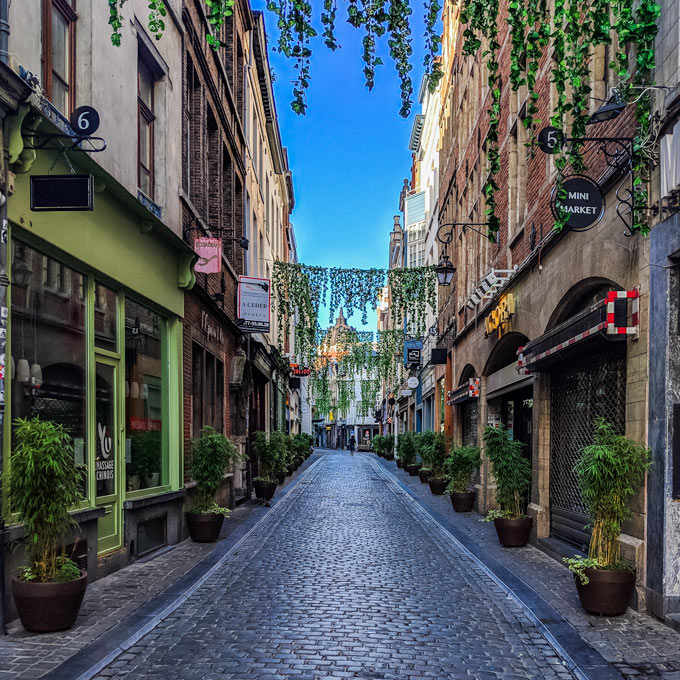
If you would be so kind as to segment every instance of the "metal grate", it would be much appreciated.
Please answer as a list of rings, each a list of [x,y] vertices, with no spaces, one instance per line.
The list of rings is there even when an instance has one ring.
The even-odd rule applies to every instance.
[[[584,527],[588,522],[587,509],[582,500],[577,478],[574,469],[584,447],[592,443],[594,421],[600,417],[606,417],[621,434],[625,431],[626,343],[618,342],[610,345],[603,351],[576,361],[571,361],[551,374],[551,459],[550,478],[551,534],[581,548],[588,544],[589,532]]]
[[[463,408],[462,441],[464,446],[477,446],[477,431],[478,409],[478,400],[472,400],[464,404]]]

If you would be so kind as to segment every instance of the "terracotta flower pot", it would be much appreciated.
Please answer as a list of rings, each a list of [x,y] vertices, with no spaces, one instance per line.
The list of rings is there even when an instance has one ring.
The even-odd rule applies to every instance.
[[[582,607],[589,613],[606,616],[615,616],[623,614],[626,610],[635,584],[635,574],[625,570],[586,569],[585,573],[590,582],[585,585],[581,584],[579,579],[575,578],[577,590]]]
[[[527,544],[531,530],[533,521],[534,520],[530,517],[515,519],[504,519],[498,518],[493,520],[500,543],[505,547],[521,547]]]
[[[270,500],[273,496],[276,490],[277,484],[273,482],[269,482],[261,480],[256,480],[252,483],[255,490],[256,496],[258,500]]]
[[[406,466],[407,472],[408,470],[409,475],[413,476],[417,475],[420,468],[420,464],[416,463],[412,463],[414,464],[409,464]]]
[[[447,485],[447,481],[444,479],[437,479],[429,478],[428,482],[431,492],[435,495],[443,495],[446,489]]]
[[[188,512],[186,515],[187,525],[191,539],[195,542],[213,542],[218,539],[224,520],[224,515],[217,513],[194,513]]]
[[[422,483],[427,483],[428,480],[431,474],[431,470],[427,469],[423,469],[421,468],[418,472],[418,474],[419,478]]]
[[[469,492],[454,492],[450,494],[451,501],[454,509],[457,512],[471,512],[475,498],[475,491]]]
[[[26,630],[37,632],[50,632],[68,629],[73,625],[77,617],[87,586],[87,572],[82,572],[81,577],[75,580],[61,583],[40,583],[23,581],[12,577],[12,592],[21,623]]]

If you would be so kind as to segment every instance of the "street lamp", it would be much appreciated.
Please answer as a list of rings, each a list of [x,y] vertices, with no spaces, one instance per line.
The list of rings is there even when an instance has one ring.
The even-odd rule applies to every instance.
[[[588,125],[602,122],[614,119],[620,115],[626,107],[626,103],[621,100],[619,96],[615,95],[606,102],[595,111],[590,117],[586,123]]]
[[[450,260],[448,254],[444,251],[439,262],[435,268],[440,286],[449,286],[456,271],[456,269]]]

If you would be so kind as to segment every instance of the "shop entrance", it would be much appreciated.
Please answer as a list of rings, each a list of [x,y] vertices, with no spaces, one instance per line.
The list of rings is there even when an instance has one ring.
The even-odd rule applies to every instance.
[[[530,460],[532,447],[532,424],[533,390],[532,386],[509,393],[501,398],[501,414],[502,422],[512,438],[524,444],[523,451],[524,455]]]
[[[561,365],[551,373],[551,440],[550,493],[551,535],[586,552],[590,537],[590,530],[586,528],[590,520],[583,502],[574,468],[584,447],[592,443],[594,422],[597,418],[604,417],[613,424],[617,432],[624,433],[625,427],[626,344],[621,342],[612,342],[604,349],[581,359],[574,359]]]
[[[118,549],[122,544],[122,525],[120,496],[122,485],[120,470],[120,435],[119,418],[120,408],[118,396],[118,361],[111,359],[97,358],[96,365],[95,418],[94,434],[95,470],[95,495],[97,507],[103,507],[105,514],[98,521],[98,553]]]

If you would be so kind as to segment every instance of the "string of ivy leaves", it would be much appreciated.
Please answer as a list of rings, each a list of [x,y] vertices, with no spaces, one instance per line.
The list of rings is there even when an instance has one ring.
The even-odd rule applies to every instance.
[[[539,66],[548,49],[551,59],[550,79],[557,95],[550,122],[554,126],[562,130],[568,115],[571,120],[569,137],[576,140],[585,136],[590,103],[590,69],[592,53],[597,46],[612,43],[612,37],[616,35],[618,46],[616,57],[606,67],[612,69],[619,82],[617,89],[628,102],[635,102],[636,128],[632,164],[635,176],[633,230],[644,234],[650,231],[646,219],[647,194],[646,183],[654,158],[654,143],[651,137],[651,100],[647,93],[640,95],[640,88],[650,83],[654,64],[654,45],[661,6],[654,0],[588,0],[555,0],[551,22],[546,0],[510,0],[506,21],[509,26],[511,47],[510,80],[513,89],[527,85],[527,110],[523,123],[529,131],[529,146],[535,143],[540,98],[536,85]],[[484,188],[490,222],[495,208],[495,176],[500,168],[497,152],[497,135],[500,92],[494,85],[498,84],[497,35],[498,2],[481,0],[465,0],[460,18],[465,24],[463,54],[475,55],[482,45],[482,37],[487,41],[483,54],[492,95],[489,113],[489,178]],[[566,174],[586,172],[582,144],[576,142],[565,146],[555,158],[558,196],[564,196],[562,184]],[[562,208],[555,222],[555,229],[562,229],[569,216]],[[498,223],[494,220],[488,232],[492,241]]]

